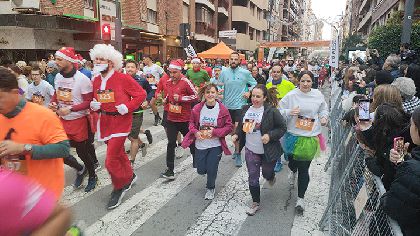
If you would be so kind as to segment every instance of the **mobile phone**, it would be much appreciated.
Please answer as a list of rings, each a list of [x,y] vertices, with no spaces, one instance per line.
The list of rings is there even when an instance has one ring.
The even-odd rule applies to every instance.
[[[404,158],[404,138],[402,137],[396,137],[395,139],[394,137],[394,142],[393,146],[394,150],[396,150],[401,156],[400,160],[397,162],[402,162]]]
[[[363,99],[359,100],[359,120],[362,121],[369,121],[370,119],[370,100],[366,99]]]

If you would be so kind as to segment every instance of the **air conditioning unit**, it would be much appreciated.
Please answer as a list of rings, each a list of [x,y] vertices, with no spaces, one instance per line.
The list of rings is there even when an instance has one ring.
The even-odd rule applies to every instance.
[[[39,11],[40,7],[40,0],[11,0],[11,6],[12,10],[20,12],[23,11]]]

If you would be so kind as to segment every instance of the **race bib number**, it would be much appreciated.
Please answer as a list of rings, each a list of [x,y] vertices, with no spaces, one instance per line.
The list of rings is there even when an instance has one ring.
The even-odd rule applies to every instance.
[[[315,119],[309,118],[307,118],[303,116],[298,116],[295,127],[299,129],[305,130],[308,131],[312,131],[314,125]]]
[[[256,124],[255,120],[248,120],[247,118],[243,124],[243,132],[248,133],[252,133],[254,130]]]
[[[175,113],[180,114],[182,110],[182,106],[177,105],[169,104],[169,110],[171,113]]]
[[[2,165],[3,167],[12,171],[14,171],[24,175],[27,175],[27,164],[25,159],[13,158],[3,158]]]
[[[72,90],[67,88],[63,88],[59,87],[57,91],[57,100],[63,102],[72,102]]]
[[[112,90],[98,90],[97,95],[97,101],[101,103],[110,103],[115,102],[115,98],[114,93]]]

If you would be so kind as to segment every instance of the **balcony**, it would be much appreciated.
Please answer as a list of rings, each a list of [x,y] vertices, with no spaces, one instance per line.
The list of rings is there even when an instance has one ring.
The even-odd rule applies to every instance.
[[[359,14],[363,13],[362,12],[365,8],[369,9],[370,5],[372,0],[364,0],[361,4],[359,10]]]
[[[196,22],[195,32],[195,36],[196,40],[201,40],[213,43],[215,43],[216,39],[215,37],[216,31],[216,27],[212,25],[205,22]]]
[[[249,35],[241,33],[237,33],[236,40],[236,49],[241,50],[254,51],[257,47],[257,41],[255,40],[251,40]]]
[[[247,7],[239,6],[232,6],[232,21],[234,21],[245,22],[249,24],[249,26],[257,30],[263,31],[267,30],[268,26],[267,20],[263,19],[264,18],[258,19],[256,15],[252,15],[252,14],[251,10]]]
[[[371,25],[366,23],[370,22],[372,16],[372,12],[370,11],[368,12],[366,14],[360,22],[359,24],[358,31],[359,31],[365,27],[366,26]]]
[[[226,0],[218,0],[218,13],[227,16],[225,17],[229,17],[229,2]]]
[[[214,4],[215,0],[196,0],[195,3],[197,4],[201,4],[206,6],[210,8],[211,10],[215,11],[215,6]]]

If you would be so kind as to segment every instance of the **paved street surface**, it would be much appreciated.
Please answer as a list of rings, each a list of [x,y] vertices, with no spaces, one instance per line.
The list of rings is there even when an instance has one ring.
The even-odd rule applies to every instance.
[[[169,181],[159,178],[160,173],[166,169],[165,158],[167,140],[162,126],[153,126],[153,116],[147,112],[145,115],[144,128],[151,130],[154,139],[153,144],[148,147],[148,154],[143,158],[140,151],[137,157],[135,167],[135,172],[139,178],[136,185],[126,194],[121,205],[113,210],[107,210],[106,205],[112,190],[110,178],[104,166],[106,146],[101,144],[96,148],[99,161],[103,168],[98,172],[99,184],[95,190],[90,193],[84,193],[83,188],[75,191],[72,186],[75,176],[75,171],[66,166],[66,186],[64,191],[63,202],[70,206],[74,212],[75,222],[79,222],[84,228],[86,235],[242,235],[274,235],[278,236],[299,235],[323,235],[317,229],[317,225],[327,202],[329,178],[322,170],[327,158],[325,153],[310,166],[311,181],[305,198],[307,202],[305,216],[295,216],[294,208],[297,195],[297,185],[294,189],[290,188],[287,179],[288,168],[284,166],[282,171],[277,176],[277,182],[272,188],[262,178],[261,209],[255,216],[247,216],[245,212],[251,202],[251,197],[248,189],[247,172],[245,164],[240,168],[235,167],[233,161],[230,156],[223,156],[219,166],[219,170],[216,185],[216,198],[212,201],[204,200],[206,177],[198,175],[192,167],[192,159],[186,149],[183,158],[176,160],[175,174],[176,181]],[[228,136],[228,143],[233,150],[232,142]],[[142,140],[146,141],[145,135],[141,135]],[[125,142],[127,150],[129,143]]]

